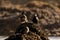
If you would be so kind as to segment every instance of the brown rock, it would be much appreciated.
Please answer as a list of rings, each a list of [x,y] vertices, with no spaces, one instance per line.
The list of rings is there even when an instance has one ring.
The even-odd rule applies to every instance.
[[[46,34],[39,25],[31,23],[23,23],[19,26],[18,27],[16,31],[14,37],[13,35],[7,38],[6,40],[48,40],[48,38]],[[28,29],[29,28],[29,33],[28,31],[27,33]],[[28,28],[27,28],[25,27],[29,27]]]

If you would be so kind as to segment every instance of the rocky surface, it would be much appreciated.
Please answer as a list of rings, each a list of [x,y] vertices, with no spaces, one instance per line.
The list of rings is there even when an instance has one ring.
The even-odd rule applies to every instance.
[[[23,23],[19,26],[18,26],[16,30],[15,35],[13,35],[9,37],[6,39],[4,40],[48,40],[47,34],[43,31],[41,27],[39,27],[39,25],[31,23],[30,23],[26,22],[28,23]]]

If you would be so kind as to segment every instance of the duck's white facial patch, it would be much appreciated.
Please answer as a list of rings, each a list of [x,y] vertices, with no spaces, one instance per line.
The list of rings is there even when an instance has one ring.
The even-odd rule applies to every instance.
[[[25,15],[24,14],[25,18],[25,21],[28,22],[27,16]]]
[[[29,32],[29,28],[27,27],[26,26],[27,32],[28,33]]]
[[[35,15],[37,20],[39,21],[39,19],[36,13]]]

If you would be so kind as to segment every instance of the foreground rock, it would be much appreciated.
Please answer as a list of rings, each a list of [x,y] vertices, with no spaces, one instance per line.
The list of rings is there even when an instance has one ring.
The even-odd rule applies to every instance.
[[[22,23],[19,27],[18,25],[17,31],[16,29],[15,35],[13,35],[9,37],[6,39],[4,40],[48,40],[48,38],[46,34],[39,25],[31,23]]]

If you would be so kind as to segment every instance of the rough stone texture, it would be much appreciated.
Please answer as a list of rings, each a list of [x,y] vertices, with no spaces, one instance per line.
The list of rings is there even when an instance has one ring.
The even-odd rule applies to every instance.
[[[47,34],[45,33],[39,25],[32,23],[22,23],[22,24],[18,26],[16,30],[15,35],[13,35],[9,37],[6,39],[4,40],[48,40]],[[28,28],[26,28],[27,26]],[[28,29],[29,28],[29,32]],[[27,31],[28,31],[28,32],[27,33]]]

